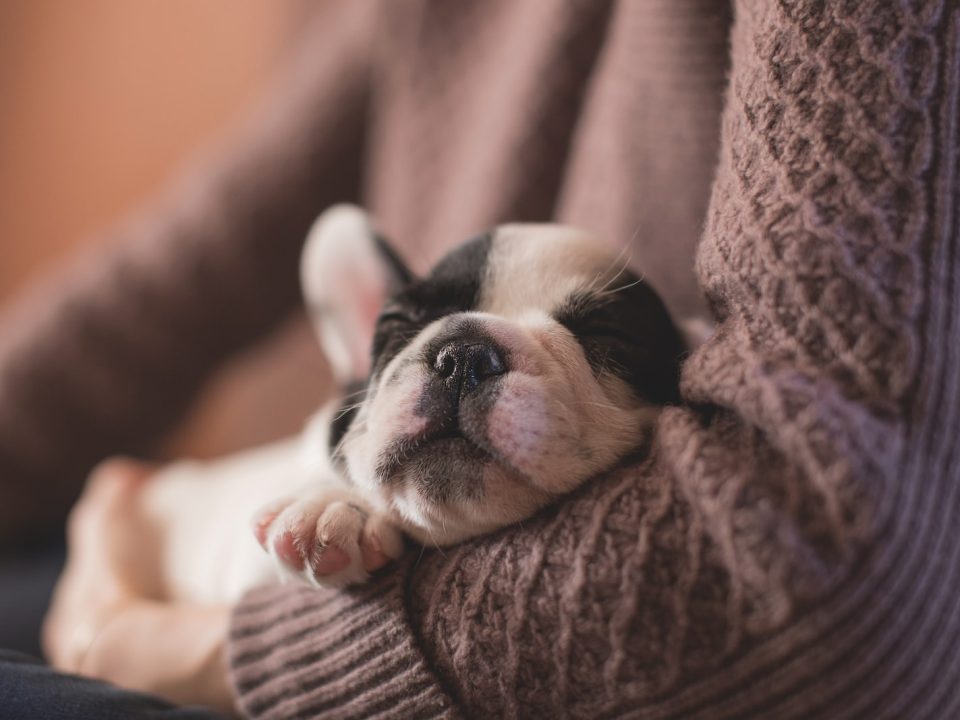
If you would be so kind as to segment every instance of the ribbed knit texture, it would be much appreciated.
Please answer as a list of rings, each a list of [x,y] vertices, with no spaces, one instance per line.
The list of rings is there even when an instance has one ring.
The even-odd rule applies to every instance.
[[[642,460],[592,482],[577,494],[520,526],[441,552],[415,553],[358,593],[337,593],[280,586],[253,591],[235,612],[230,648],[233,677],[243,708],[254,717],[341,717],[960,718],[960,457],[960,266],[957,215],[960,124],[960,9],[956,2],[811,0],[736,2],[733,15],[711,0],[565,3],[489,0],[475,3],[414,2],[384,6],[371,54],[372,122],[366,150],[366,201],[419,268],[459,239],[497,220],[555,217],[599,230],[612,244],[627,245],[676,312],[699,308],[698,286],[718,322],[718,331],[684,365],[682,405],[664,411]]]
[[[233,681],[248,715],[283,718],[344,717],[455,717],[459,715],[420,650],[419,645],[406,623],[397,620],[405,616],[403,590],[391,575],[352,592],[318,592],[305,588],[289,588],[283,594],[268,593],[262,600],[253,592],[235,613],[231,635],[231,659],[235,666]]]

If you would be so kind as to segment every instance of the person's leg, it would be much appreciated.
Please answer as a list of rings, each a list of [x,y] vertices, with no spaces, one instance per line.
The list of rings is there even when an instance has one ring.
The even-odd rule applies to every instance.
[[[212,720],[223,717],[205,708],[177,707],[159,698],[122,689],[108,684],[77,676],[58,673],[37,659],[12,651],[0,650],[0,720],[22,720],[26,718],[40,718],[47,720]]]
[[[40,631],[43,618],[49,605],[51,594],[64,562],[65,552],[62,541],[43,548],[24,551],[15,556],[0,556],[0,648],[17,651],[41,658]]]
[[[54,585],[63,566],[65,551],[61,543],[44,549],[21,553],[16,557],[0,557],[0,720],[21,720],[28,718],[63,720],[145,720],[149,719],[164,720],[213,719],[221,716],[206,709],[176,707],[159,698],[124,690],[108,684],[58,672],[41,662],[40,631]]]

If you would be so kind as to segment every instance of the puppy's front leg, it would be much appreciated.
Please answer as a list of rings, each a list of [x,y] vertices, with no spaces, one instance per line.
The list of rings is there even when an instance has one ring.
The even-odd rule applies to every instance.
[[[282,577],[293,577],[314,586],[340,587],[363,582],[368,574],[402,555],[404,542],[401,532],[385,515],[374,510],[371,505],[349,489],[323,488],[298,497],[275,501],[265,506],[254,516],[253,529],[256,538],[273,559]]]

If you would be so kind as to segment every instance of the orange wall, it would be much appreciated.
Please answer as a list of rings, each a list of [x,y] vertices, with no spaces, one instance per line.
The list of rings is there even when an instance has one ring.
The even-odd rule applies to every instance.
[[[269,76],[300,5],[300,0],[101,0],[66,1],[0,0],[0,303],[49,262],[86,241],[161,185],[192,151],[203,145],[253,100]]]
[[[44,268],[103,236],[102,231],[162,187],[190,157],[257,101],[308,7],[310,0],[0,0],[0,307]],[[322,388],[327,374],[315,347],[302,326],[282,336],[273,352],[259,350],[240,360],[211,387],[173,446],[175,451],[207,456],[276,436],[295,428]]]

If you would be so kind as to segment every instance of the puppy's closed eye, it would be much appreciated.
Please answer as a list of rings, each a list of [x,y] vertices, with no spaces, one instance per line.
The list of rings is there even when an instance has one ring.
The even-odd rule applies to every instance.
[[[377,321],[378,327],[383,326],[390,327],[416,324],[418,321],[411,312],[400,308],[387,308],[378,316]]]
[[[635,336],[624,327],[622,316],[618,316],[617,309],[611,297],[599,294],[577,293],[568,299],[556,314],[556,320],[570,331],[582,344],[587,343],[598,344],[604,341],[635,342]]]
[[[609,371],[628,382],[638,396],[661,404],[672,402],[677,398],[677,358],[683,347],[672,326],[657,322],[662,313],[651,312],[651,307],[660,307],[660,302],[648,287],[638,282],[630,282],[617,291],[577,292],[567,298],[555,315],[555,319],[570,331],[580,344],[597,377]]]
[[[423,323],[410,312],[402,308],[396,307],[388,307],[377,317],[372,344],[372,352],[377,370],[381,369],[423,328]]]

